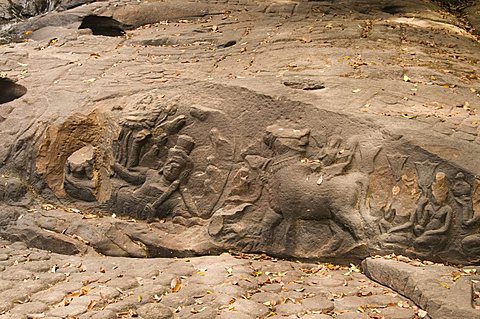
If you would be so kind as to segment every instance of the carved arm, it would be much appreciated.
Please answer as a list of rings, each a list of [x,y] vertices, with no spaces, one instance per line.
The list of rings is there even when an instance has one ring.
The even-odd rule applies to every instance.
[[[114,172],[121,178],[130,183],[136,185],[140,185],[144,183],[146,179],[145,172],[139,171],[141,172],[132,172],[127,169],[121,165],[117,163],[114,163],[113,168]]]
[[[452,209],[448,207],[449,208],[445,208],[445,211],[442,217],[444,216],[445,217],[445,221],[443,225],[438,229],[434,230],[430,230],[426,231],[423,235],[438,235],[443,234],[449,230],[451,223],[452,218],[451,217],[452,213]]]

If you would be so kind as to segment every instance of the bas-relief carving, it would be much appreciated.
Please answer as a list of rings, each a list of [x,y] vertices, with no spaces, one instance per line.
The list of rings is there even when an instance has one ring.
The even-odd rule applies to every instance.
[[[261,146],[249,146],[243,153],[244,162],[237,170],[229,186],[230,191],[225,207],[215,212],[210,225],[210,233],[220,240],[229,241],[230,238],[243,237],[255,234],[256,247],[264,247],[279,253],[286,251],[305,254],[308,249],[310,254],[323,255],[338,252],[344,253],[356,247],[355,241],[363,238],[363,219],[359,211],[359,203],[365,176],[358,172],[348,172],[359,145],[355,138],[345,140],[337,135],[330,136],[324,145],[318,146],[311,142],[309,129],[292,128],[287,125],[272,125],[267,128],[262,139],[264,151]],[[265,216],[250,226],[250,233],[238,227],[241,214],[248,215],[255,210],[259,216]],[[316,250],[312,252],[311,247],[302,249],[302,242],[311,242],[312,234],[318,234]]]
[[[197,208],[186,185],[190,174],[193,168],[193,162],[189,156],[194,146],[194,142],[192,138],[186,135],[180,135],[177,139],[176,145],[169,149],[164,163],[160,169],[149,169],[140,175],[136,172],[125,172],[122,176],[129,180],[142,181],[141,186],[137,188],[130,186],[121,187],[118,191],[114,199],[114,205],[115,209],[124,215],[135,215],[135,217],[142,219],[151,220],[155,218],[163,218],[170,216],[180,222],[187,222],[184,220],[199,216]]]
[[[381,237],[381,241],[386,248],[398,246],[413,247],[419,251],[427,251],[431,252],[441,250],[444,246],[448,237],[448,232],[451,228],[453,211],[451,207],[446,201],[449,194],[449,188],[447,184],[445,173],[441,172],[433,173],[438,163],[424,162],[415,162],[421,195],[418,200],[416,209],[410,213],[409,220],[403,224],[389,228]],[[434,174],[434,181],[430,181]]]
[[[476,179],[474,189],[472,196],[472,213],[467,218],[462,221],[462,228],[469,234],[462,239],[461,246],[465,254],[472,256],[476,256],[477,261],[480,260],[480,180]]]
[[[94,167],[94,148],[92,145],[88,145],[75,152],[67,159],[67,163],[65,169],[65,175],[64,188],[66,193],[72,197],[91,202],[96,200],[96,192],[97,184],[94,175],[95,174]]]
[[[461,241],[460,245],[466,259],[473,260],[478,259],[480,251],[477,246],[480,242],[480,235],[472,233],[480,221],[480,215],[475,213],[475,201],[472,197],[480,198],[479,194],[475,195],[476,190],[472,193],[472,187],[464,173],[448,169],[450,177],[444,172],[439,169],[439,163],[426,160],[422,162],[414,162],[416,173],[409,181],[406,174],[401,175],[401,181],[392,187],[390,196],[383,195],[385,204],[381,208],[381,217],[378,224],[381,235],[377,238],[382,248],[389,250],[408,252],[421,256],[438,258],[434,253],[454,251],[456,255],[458,250],[457,242]],[[407,205],[394,206],[397,199],[401,198],[400,194],[407,185],[411,195],[416,195],[416,207],[408,212]],[[398,169],[399,166],[393,163],[392,158],[403,158],[398,156],[389,156],[388,161],[391,166],[393,179],[397,179],[401,172],[405,172],[405,168]],[[395,222],[395,218],[400,211],[407,212],[408,220],[402,223]],[[403,159],[402,167],[407,163]],[[381,186],[374,184],[376,188]]]
[[[416,162],[412,156],[399,153],[387,153],[381,167],[377,163],[383,147],[377,142],[361,141],[361,136],[344,135],[338,130],[316,132],[312,137],[312,129],[286,122],[267,126],[256,141],[247,141],[211,124],[200,134],[184,133],[189,128],[210,123],[212,110],[196,106],[181,115],[175,106],[156,105],[150,95],[139,100],[120,125],[120,131],[113,145],[114,162],[111,168],[112,195],[109,204],[112,211],[119,214],[149,221],[165,219],[188,226],[208,224],[208,232],[216,242],[237,249],[314,257],[347,255],[353,251],[363,255],[368,244],[375,243],[384,251],[401,249],[424,256],[449,249],[458,244],[465,255],[478,256],[480,239],[480,188],[471,186],[469,177],[462,172],[440,169],[440,162],[426,160]],[[95,167],[96,147],[88,145],[69,156],[65,169],[64,190],[72,197],[95,203],[99,184]]]

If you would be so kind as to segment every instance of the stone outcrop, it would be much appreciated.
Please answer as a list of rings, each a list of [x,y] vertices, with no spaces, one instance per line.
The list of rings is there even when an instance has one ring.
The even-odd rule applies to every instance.
[[[93,250],[107,255],[140,257],[197,255],[228,250],[266,253],[278,256],[342,261],[359,260],[374,254],[394,253],[456,263],[479,263],[480,187],[478,92],[478,44],[476,36],[466,31],[455,17],[443,12],[433,4],[403,1],[395,8],[384,2],[358,2],[180,1],[137,3],[111,1],[94,3],[39,16],[13,26],[8,32],[24,42],[0,47],[9,89],[1,96],[15,95],[0,107],[1,170],[18,191],[5,190],[1,231],[2,236],[63,253],[87,253]]]
[[[375,259],[369,258],[362,263],[366,275],[378,282],[391,288],[410,299],[427,312],[433,319],[452,318],[475,318],[479,316],[478,303],[478,291],[479,287],[478,282],[479,277],[477,273],[478,268],[471,268],[459,269],[454,267],[441,265],[430,263],[425,264],[417,261],[406,262],[395,260],[389,260],[378,258]],[[476,299],[475,305],[471,304],[473,299]]]

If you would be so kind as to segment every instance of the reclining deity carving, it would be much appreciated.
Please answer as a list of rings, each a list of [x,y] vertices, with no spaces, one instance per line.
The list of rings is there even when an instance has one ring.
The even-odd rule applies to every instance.
[[[193,168],[193,163],[189,155],[194,146],[194,142],[192,138],[186,135],[180,135],[177,140],[176,145],[169,149],[165,162],[158,170],[154,169],[149,169],[144,173],[131,172],[125,171],[123,177],[136,181],[144,180],[142,184],[139,188],[134,189],[130,186],[121,187],[118,191],[114,199],[114,206],[118,212],[124,215],[135,216],[141,219],[151,220],[155,218],[161,218],[172,217],[174,221],[183,222],[187,219],[199,216],[196,206],[186,185],[191,172]]]

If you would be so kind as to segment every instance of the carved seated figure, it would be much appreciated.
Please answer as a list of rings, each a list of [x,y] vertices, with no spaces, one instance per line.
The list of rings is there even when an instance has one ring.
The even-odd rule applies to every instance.
[[[445,174],[440,172],[436,174],[436,178],[435,182],[432,186],[432,191],[433,199],[425,208],[425,213],[428,217],[428,221],[423,231],[420,235],[416,234],[418,236],[413,243],[414,247],[418,250],[436,251],[437,250],[442,249],[448,238],[447,234],[451,226],[453,209],[445,202],[448,196],[449,190],[445,183]]]
[[[132,215],[142,219],[151,220],[155,218],[163,218],[173,215],[172,217],[179,219],[189,218],[193,216],[198,216],[198,212],[189,192],[185,185],[188,180],[189,174],[193,168],[193,164],[189,156],[194,146],[194,142],[192,138],[186,135],[182,135],[178,137],[177,144],[168,151],[167,159],[161,170],[157,170],[149,169],[145,175],[139,173],[136,177],[132,172],[126,171],[123,173],[131,175],[130,180],[144,180],[143,184],[137,189],[132,191],[131,187],[125,187],[120,189],[117,194],[115,202],[116,209],[121,213],[125,215]]]
[[[74,152],[67,160],[65,172],[64,188],[67,194],[74,198],[80,199],[86,201],[95,201],[96,199],[95,192],[96,194],[96,183],[94,179],[93,169],[94,155],[94,151],[92,146],[88,145]]]
[[[477,226],[480,226],[480,213],[477,213],[471,218],[463,222],[462,227],[469,229],[473,229],[478,228],[478,232],[467,236],[462,239],[462,248],[465,254],[472,256],[480,256],[480,228]]]
[[[445,174],[441,172],[436,174],[435,181],[431,187],[432,199],[430,202],[427,197],[423,196],[419,199],[416,210],[410,217],[409,221],[401,225],[391,228],[383,236],[383,241],[387,246],[394,245],[414,246],[419,251],[425,250],[434,251],[442,248],[447,238],[447,234],[450,228],[452,219],[452,208],[445,202],[449,191],[445,181]]]

